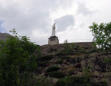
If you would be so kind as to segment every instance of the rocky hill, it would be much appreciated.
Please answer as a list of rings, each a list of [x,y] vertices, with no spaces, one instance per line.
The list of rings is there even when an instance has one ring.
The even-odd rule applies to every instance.
[[[111,86],[111,53],[107,52],[102,52],[96,49],[97,48],[93,46],[93,43],[89,42],[84,42],[82,43],[70,43],[55,45],[47,45],[41,46],[41,56],[37,61],[38,63],[37,76],[41,76],[45,77],[49,79],[51,79],[52,82],[58,84],[55,86],[62,86],[62,85],[59,84],[70,83],[77,83],[78,81],[78,85],[69,85],[69,86],[89,86],[89,85],[80,85],[79,82],[83,83],[84,82],[84,78],[82,77],[88,77],[87,83],[91,84],[90,85],[91,86]],[[67,82],[68,81],[65,77],[73,77],[74,80],[71,82]],[[64,81],[64,77],[66,80],[66,82]],[[37,52],[34,53],[37,54]],[[63,86],[68,86],[66,85]],[[83,82],[82,80],[83,78]],[[51,86],[53,86],[52,84]],[[72,81],[72,78],[71,79]]]

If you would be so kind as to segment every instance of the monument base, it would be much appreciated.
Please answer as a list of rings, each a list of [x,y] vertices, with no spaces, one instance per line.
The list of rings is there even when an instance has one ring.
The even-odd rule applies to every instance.
[[[49,46],[50,45],[54,45],[59,44],[59,41],[57,36],[51,36],[48,41]]]

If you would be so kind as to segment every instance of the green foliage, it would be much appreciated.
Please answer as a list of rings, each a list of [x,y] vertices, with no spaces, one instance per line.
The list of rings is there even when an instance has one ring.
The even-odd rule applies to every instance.
[[[84,68],[83,70],[83,74],[84,78],[90,78],[91,77],[90,68],[89,66],[88,68]]]
[[[11,36],[5,41],[1,41],[0,44],[0,81],[1,79],[0,84],[0,86],[27,86],[24,84],[29,83],[27,76],[31,78],[32,74],[30,74],[30,72],[34,72],[37,67],[37,63],[36,62],[37,56],[33,55],[34,51],[37,49],[39,52],[39,46],[38,46],[31,42],[30,41],[26,36],[19,37],[16,32],[17,31],[13,30],[12,31],[14,35],[15,36]]]
[[[40,57],[36,60],[40,61],[48,61],[52,59],[54,57],[51,55],[47,55],[49,56]]]
[[[90,28],[93,34],[94,38],[94,42],[96,46],[98,46],[99,49],[104,50],[110,51],[111,49],[111,22],[109,23],[102,23],[99,25],[95,23],[94,22],[92,26],[90,26]]]
[[[52,55],[47,55],[49,56],[42,56],[44,57],[40,56],[39,57],[38,59],[37,57],[37,63],[39,67],[46,67],[48,63],[53,57]]]
[[[69,54],[73,52],[74,48],[74,44],[72,44],[64,43],[64,48],[63,53],[65,54]]]
[[[56,64],[62,64],[64,60],[62,58],[58,58],[56,62]]]
[[[65,77],[65,78],[58,80],[58,83],[57,81],[56,86],[89,86],[90,83],[89,79],[87,79],[83,77]]]
[[[48,75],[48,76],[56,78],[63,78],[65,76],[64,73],[63,73],[58,70],[61,68],[55,65],[50,67],[46,70],[46,71]]]
[[[63,72],[57,71],[52,71],[54,72],[50,72],[47,74],[51,77],[57,78],[61,78],[65,77],[65,74]]]
[[[111,58],[109,56],[108,58],[104,58],[104,63],[110,63],[111,65]]]
[[[108,86],[106,82],[94,82],[89,79],[90,78],[83,77],[77,76],[79,77],[75,76],[77,77],[66,77],[62,79],[58,80],[55,86]]]
[[[47,71],[48,72],[58,71],[60,68],[57,66],[52,66],[48,68]]]
[[[54,86],[54,82],[53,78],[43,76],[39,76],[37,77],[36,86]]]

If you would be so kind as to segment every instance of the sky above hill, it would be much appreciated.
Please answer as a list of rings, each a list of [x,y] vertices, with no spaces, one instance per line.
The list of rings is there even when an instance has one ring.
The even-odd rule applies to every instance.
[[[110,12],[111,6],[111,0],[0,0],[0,32],[8,32],[12,29],[15,28],[18,33],[22,35],[26,35],[26,36],[30,37],[31,41],[35,42],[40,45],[47,44],[49,36],[51,35],[52,26],[55,22],[56,24],[56,34],[59,38],[60,42],[62,43],[65,41],[63,40],[68,40],[68,42],[87,42],[92,41],[93,38],[91,33],[89,27],[94,22],[99,23],[104,22],[106,23],[111,21],[111,10]]]

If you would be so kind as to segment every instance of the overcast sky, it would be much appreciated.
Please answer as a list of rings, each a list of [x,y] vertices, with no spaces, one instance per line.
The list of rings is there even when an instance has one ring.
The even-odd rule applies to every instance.
[[[0,0],[0,32],[9,32],[12,28],[16,28],[16,30],[19,34],[28,36],[29,38],[30,36],[31,41],[41,45],[46,44],[47,44],[48,40],[49,36],[50,38],[53,23],[57,22],[56,23],[56,34],[59,38],[59,39],[62,44],[65,41],[63,40],[68,40],[68,42],[87,42],[92,41],[92,35],[90,31],[89,26],[94,22],[98,23],[103,22],[110,22],[111,20],[111,0]]]

